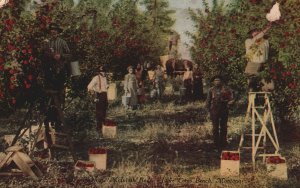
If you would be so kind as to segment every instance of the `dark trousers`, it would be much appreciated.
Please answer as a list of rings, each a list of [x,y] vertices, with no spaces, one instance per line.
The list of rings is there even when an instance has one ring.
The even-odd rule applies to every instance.
[[[192,80],[191,79],[187,79],[185,80],[184,81],[184,87],[186,88],[185,95],[185,100],[187,100],[191,99],[192,93]]]
[[[106,113],[108,105],[107,93],[105,92],[101,92],[103,93],[97,93],[97,94],[96,98],[97,96],[96,109],[96,116],[97,124],[97,128],[101,129],[106,117]]]
[[[228,110],[225,106],[225,109],[221,109],[217,110],[212,109],[210,113],[211,118],[213,126],[213,132],[214,144],[217,146],[215,147],[221,148],[225,147],[227,143],[227,130],[228,114]]]
[[[250,75],[246,76],[248,77],[248,91],[253,92],[257,92],[261,91],[261,86],[260,84],[261,78],[255,75]]]
[[[202,80],[200,81],[201,80],[197,81],[199,80],[194,80],[193,91],[193,96],[195,100],[200,100],[204,98],[203,95],[203,85]]]

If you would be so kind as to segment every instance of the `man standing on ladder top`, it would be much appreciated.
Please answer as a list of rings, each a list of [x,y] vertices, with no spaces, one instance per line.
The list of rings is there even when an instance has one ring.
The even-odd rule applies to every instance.
[[[227,146],[227,124],[228,120],[229,106],[233,104],[234,100],[232,91],[226,86],[223,83],[222,77],[218,75],[219,76],[214,76],[212,80],[214,86],[209,89],[206,102],[206,107],[209,111],[210,113],[210,117],[212,121],[213,129],[213,136],[215,147],[220,151]]]
[[[169,39],[169,52],[170,58],[177,58],[178,52],[178,42],[180,38],[179,34],[175,33],[177,32],[171,31],[171,35]]]
[[[270,23],[261,31],[260,31],[256,28],[249,31],[248,34],[249,34],[251,38],[246,39],[245,43],[246,53],[247,65],[245,69],[245,73],[248,79],[248,87],[249,91],[254,91],[252,92],[258,91],[260,90],[259,85],[261,80],[259,77],[259,72],[261,72],[263,68],[263,64],[268,60],[269,47],[269,43],[267,39],[264,39],[264,34],[271,28],[272,24],[272,22],[268,22]]]
[[[50,106],[50,112],[52,108],[59,108],[58,111],[59,111],[56,115],[52,114],[52,116],[56,116],[56,125],[55,123],[56,128],[60,128],[62,121],[62,110],[64,105],[65,97],[65,84],[68,74],[68,61],[70,58],[70,50],[65,40],[61,39],[58,35],[63,31],[56,23],[51,23],[49,26],[50,40],[45,40],[44,52],[43,59],[43,67],[45,79],[44,85],[46,92],[50,96],[52,100]],[[52,121],[50,117],[47,116],[45,122]],[[47,113],[50,113],[49,108]]]

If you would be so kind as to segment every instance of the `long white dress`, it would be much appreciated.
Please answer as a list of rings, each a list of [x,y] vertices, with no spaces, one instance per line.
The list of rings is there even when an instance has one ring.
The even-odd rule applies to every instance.
[[[129,102],[129,106],[136,106],[137,104],[137,94],[138,84],[135,74],[130,74],[130,73],[125,76],[124,85],[124,90],[126,95],[129,94],[130,98]]]

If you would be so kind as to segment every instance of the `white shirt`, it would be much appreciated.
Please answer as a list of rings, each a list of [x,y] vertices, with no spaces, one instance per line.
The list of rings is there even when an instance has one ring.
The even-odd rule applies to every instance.
[[[246,53],[246,58],[247,58],[249,62],[256,63],[265,63],[268,58],[269,47],[269,43],[268,40],[263,39],[264,34],[265,33],[261,32],[254,37],[245,41]],[[260,39],[260,43],[259,41]]]
[[[94,91],[98,93],[107,92],[108,87],[107,82],[107,81],[106,77],[99,75],[98,75],[94,77],[93,78],[90,83],[89,83],[87,87],[88,91]],[[101,84],[101,89],[100,87]],[[100,76],[100,80],[99,78]]]

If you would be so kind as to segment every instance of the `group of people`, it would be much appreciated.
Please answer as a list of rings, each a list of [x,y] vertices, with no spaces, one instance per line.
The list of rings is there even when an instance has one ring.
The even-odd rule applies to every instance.
[[[206,101],[206,107],[209,111],[213,126],[214,143],[217,148],[223,148],[227,143],[227,131],[228,111],[234,100],[233,93],[229,88],[225,86],[221,76],[217,76],[212,79],[213,87],[209,89]],[[147,74],[150,67],[144,67],[139,63],[135,68],[132,65],[127,68],[128,72],[125,76],[124,83],[124,94],[130,96],[128,104],[130,108],[135,109],[140,105],[146,102],[145,91],[145,87],[146,83],[152,83],[152,89],[149,96],[159,99],[162,97],[164,90],[164,71],[160,65],[157,65],[152,75]],[[55,106],[61,105],[64,101],[59,98],[64,94],[61,79],[65,79],[65,72],[66,60],[70,51],[65,41],[59,38],[58,34],[62,30],[56,25],[51,25],[50,29],[52,37],[46,44],[45,59],[45,69],[50,71],[44,71],[46,79],[45,83],[47,88],[59,91],[58,97],[56,101],[60,101]],[[248,77],[249,91],[257,91],[259,84],[257,82],[260,72],[268,58],[268,52],[269,44],[267,40],[263,38],[264,34],[271,28],[272,22],[266,28],[261,31],[255,29],[250,31],[251,38],[245,40],[246,55],[248,62],[245,71],[246,76]],[[88,91],[95,95],[96,108],[97,126],[100,129],[105,120],[108,105],[107,96],[107,90],[108,88],[105,68],[102,65],[99,70],[99,74],[92,79],[88,86]],[[183,83],[184,95],[185,99],[203,99],[203,94],[202,73],[197,64],[193,67],[187,66],[182,78]]]
[[[163,95],[165,88],[165,72],[161,65],[157,65],[154,70],[148,71],[150,69],[144,69],[142,65],[138,64],[135,70],[132,66],[128,66],[128,73],[125,77],[124,82],[124,88],[125,96],[129,96],[128,104],[129,108],[135,109],[137,105],[141,105],[146,102],[145,91],[145,81],[149,87],[150,91],[150,98],[155,99],[161,99]],[[190,99],[199,100],[204,99],[203,92],[202,73],[198,65],[195,63],[193,71],[191,66],[186,66],[186,70],[181,78],[183,83],[181,87],[184,91],[181,96],[187,101],[192,100]]]
[[[124,84],[124,92],[126,97],[127,95],[129,99],[126,105],[126,107],[133,109],[133,110],[140,106],[146,102],[145,87],[146,83],[152,83],[152,87],[155,92],[155,97],[160,98],[161,98],[163,90],[163,85],[164,73],[160,65],[157,65],[157,66],[150,78],[148,71],[149,66],[145,68],[141,64],[137,64],[136,68],[134,70],[134,66],[130,66],[127,68],[128,72],[129,73],[125,75]],[[152,92],[152,97],[154,97],[154,95]]]
[[[183,98],[188,101],[188,100],[192,99],[196,100],[200,100],[204,99],[203,92],[203,84],[202,80],[203,78],[201,69],[200,69],[198,64],[194,64],[194,65],[193,69],[190,65],[186,66],[186,70],[183,75],[183,87],[184,91],[182,95]]]
[[[221,76],[216,76],[212,79],[213,87],[209,89],[206,101],[206,108],[209,110],[213,125],[213,129],[214,141],[218,148],[226,146],[227,141],[227,125],[229,108],[233,103],[234,100],[233,93],[228,87],[223,84],[223,80]],[[128,74],[125,75],[124,84],[124,91],[125,95],[129,94],[130,98],[128,105],[129,104],[131,108],[135,109],[137,105],[145,102],[145,98],[142,97],[146,95],[145,94],[144,88],[147,77],[147,72],[142,65],[138,64],[135,70],[132,66],[128,66]],[[100,66],[99,74],[94,77],[93,78],[87,87],[89,92],[92,92],[95,96],[96,108],[97,128],[100,130],[104,122],[106,117],[107,105],[107,87],[108,89],[107,80],[105,74],[105,70],[103,66]],[[162,90],[163,85],[164,73],[160,65],[158,65],[154,71],[154,73],[150,81],[152,82],[153,88],[158,90],[158,96],[162,97],[161,96],[163,89]],[[201,75],[197,75],[188,68],[187,69],[183,76],[183,81],[184,85],[188,90],[191,84],[197,82],[200,77],[202,79]]]

